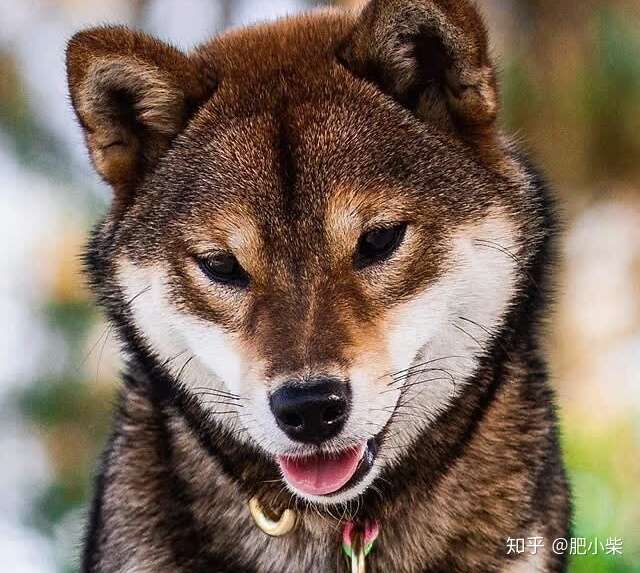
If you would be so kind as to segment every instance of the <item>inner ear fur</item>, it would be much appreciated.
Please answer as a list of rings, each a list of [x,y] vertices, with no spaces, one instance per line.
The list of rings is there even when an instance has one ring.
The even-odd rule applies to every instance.
[[[498,110],[498,94],[495,70],[490,60],[486,28],[474,4],[468,0],[372,0],[361,13],[350,37],[342,48],[340,56],[345,65],[354,73],[376,83],[384,90],[418,115],[447,128],[455,129],[468,138],[484,135],[494,126]]]
[[[122,27],[103,27],[80,32],[70,40],[67,50],[67,73],[72,102],[84,132],[87,146],[96,170],[114,189],[117,200],[124,200],[128,194],[168,148],[174,137],[182,130],[197,107],[210,96],[215,86],[215,80],[192,59],[180,51],[145,34]]]

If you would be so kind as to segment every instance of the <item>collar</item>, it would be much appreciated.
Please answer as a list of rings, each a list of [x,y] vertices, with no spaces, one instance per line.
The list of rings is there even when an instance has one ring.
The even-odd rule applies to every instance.
[[[366,573],[366,558],[372,550],[380,531],[379,522],[367,520],[363,522],[348,520],[343,524],[341,549],[351,566],[351,573]],[[299,522],[299,518],[295,511],[286,508],[279,517],[271,517],[272,513],[264,509],[257,497],[252,497],[249,502],[249,509],[255,523],[265,534],[275,537],[280,537],[291,533]]]

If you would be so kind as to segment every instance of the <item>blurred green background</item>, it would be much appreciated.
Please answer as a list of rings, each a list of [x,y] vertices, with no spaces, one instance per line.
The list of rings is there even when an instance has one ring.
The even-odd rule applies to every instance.
[[[80,27],[109,22],[135,24],[186,49],[227,27],[275,17],[320,4],[302,0],[0,0],[0,230],[0,310],[4,319],[0,363],[0,570],[23,573],[75,572],[92,472],[106,435],[118,376],[117,348],[111,332],[93,306],[81,278],[79,256],[90,224],[105,210],[110,193],[91,171],[66,93],[63,58],[65,40]],[[492,33],[493,51],[501,69],[504,125],[524,143],[545,168],[561,200],[565,225],[562,248],[563,260],[556,311],[549,325],[549,352],[561,409],[563,440],[575,498],[575,536],[603,541],[612,536],[623,539],[623,556],[603,554],[573,557],[572,573],[640,572],[640,7],[638,0],[479,0]]]

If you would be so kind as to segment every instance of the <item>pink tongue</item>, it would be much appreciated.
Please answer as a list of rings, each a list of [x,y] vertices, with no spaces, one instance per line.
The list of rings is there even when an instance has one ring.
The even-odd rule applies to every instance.
[[[348,482],[354,474],[356,470],[364,452],[364,447],[346,450],[335,457],[311,456],[303,458],[278,457],[277,460],[284,475],[288,482],[303,493],[311,495],[325,495],[336,491]]]

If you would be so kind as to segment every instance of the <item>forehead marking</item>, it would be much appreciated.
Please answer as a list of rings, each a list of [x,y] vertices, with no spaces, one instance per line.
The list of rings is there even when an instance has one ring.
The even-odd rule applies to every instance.
[[[277,158],[277,166],[282,195],[285,199],[285,206],[287,206],[288,201],[294,194],[297,177],[297,167],[295,161],[295,155],[293,131],[289,123],[289,113],[286,107],[285,101],[274,110],[275,122],[275,131]]]

